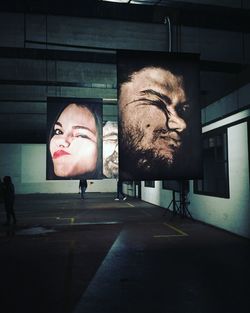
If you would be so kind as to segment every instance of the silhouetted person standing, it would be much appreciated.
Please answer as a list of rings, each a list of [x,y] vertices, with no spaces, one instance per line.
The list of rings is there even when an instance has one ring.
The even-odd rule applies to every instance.
[[[3,184],[1,178],[0,180],[0,202],[2,202],[3,198]]]
[[[115,199],[116,201],[121,199],[119,198],[122,197],[122,200],[126,200],[127,198],[123,192],[122,187],[122,181],[118,179],[117,184],[117,195]]]
[[[13,223],[16,224],[16,219],[14,211],[14,207],[15,191],[14,186],[13,184],[10,176],[5,176],[3,179],[3,187],[2,187],[4,203],[5,207],[7,220],[6,221],[6,225],[9,225],[11,221],[11,217],[13,219]]]
[[[81,199],[84,199],[85,192],[87,188],[87,180],[85,179],[81,179],[79,182],[79,187],[81,195]]]

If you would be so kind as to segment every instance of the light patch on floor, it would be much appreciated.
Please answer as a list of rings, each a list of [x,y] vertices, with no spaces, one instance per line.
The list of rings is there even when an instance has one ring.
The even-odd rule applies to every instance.
[[[38,226],[40,227],[33,227],[25,229],[20,230],[15,232],[16,235],[38,235],[48,233],[56,232],[57,231],[53,229],[49,229],[42,227]]]

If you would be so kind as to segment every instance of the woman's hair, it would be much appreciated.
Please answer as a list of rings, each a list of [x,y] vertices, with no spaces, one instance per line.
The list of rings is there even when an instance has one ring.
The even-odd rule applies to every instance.
[[[94,171],[82,175],[70,177],[68,178],[73,179],[77,179],[86,178],[84,179],[102,178],[102,108],[101,104],[100,99],[91,99],[65,98],[61,99],[61,100],[57,97],[58,101],[63,101],[62,107],[59,111],[51,125],[47,142],[48,147],[47,152],[47,163],[48,161],[47,168],[48,166],[47,178],[53,178],[59,179],[61,178],[55,175],[53,167],[53,164],[51,156],[49,147],[52,136],[53,138],[54,126],[58,120],[61,114],[68,105],[74,104],[79,107],[86,108],[93,114],[95,120],[97,132],[97,154],[98,152],[97,158],[96,167]],[[63,176],[61,179],[66,179]]]

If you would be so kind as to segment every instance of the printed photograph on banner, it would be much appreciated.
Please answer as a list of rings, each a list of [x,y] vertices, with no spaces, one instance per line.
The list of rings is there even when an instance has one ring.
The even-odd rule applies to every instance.
[[[200,178],[202,174],[201,141],[201,110],[199,100],[199,59],[197,55],[191,54],[181,54],[160,52],[128,51],[123,50],[117,52],[117,70],[119,117],[119,177],[123,180],[153,180],[176,179],[189,179]]]
[[[50,97],[47,100],[47,158],[46,177],[48,180],[61,179],[102,179],[102,99]]]
[[[118,176],[118,123],[115,121],[107,121],[103,123],[103,174],[104,178],[117,178]]]

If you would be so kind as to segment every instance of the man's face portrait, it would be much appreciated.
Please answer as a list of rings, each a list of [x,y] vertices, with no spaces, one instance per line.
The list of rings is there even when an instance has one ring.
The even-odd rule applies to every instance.
[[[149,65],[135,71],[129,76],[128,80],[120,84],[119,95],[120,148],[120,170],[121,176],[125,179],[162,179],[169,173],[173,179],[176,170],[180,174],[177,164],[181,161],[183,154],[189,152],[184,149],[188,128],[190,109],[191,104],[185,88],[183,76],[176,74],[164,67]]]
[[[118,127],[117,122],[107,121],[103,127],[103,175],[107,178],[117,178],[118,176]]]

